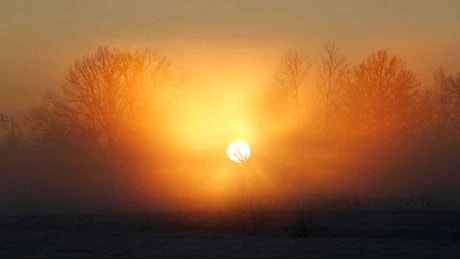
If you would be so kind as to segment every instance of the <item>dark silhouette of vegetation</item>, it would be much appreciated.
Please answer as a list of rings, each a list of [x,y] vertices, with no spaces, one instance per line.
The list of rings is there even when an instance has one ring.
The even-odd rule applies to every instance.
[[[311,236],[313,232],[319,229],[319,224],[316,223],[313,218],[312,214],[308,214],[304,211],[300,211],[296,213],[295,220],[286,227],[288,233],[293,237],[299,237],[297,238],[307,237]]]
[[[28,137],[26,136],[27,122],[26,120],[16,120],[5,115],[0,113],[0,129],[2,133],[0,135],[6,146],[9,150],[14,149],[18,149],[26,143]]]
[[[436,121],[440,130],[456,141],[460,141],[458,138],[460,133],[460,73],[455,74],[447,74],[441,67],[435,74],[435,86],[434,90],[435,101]]]
[[[276,77],[277,83],[280,89],[281,98],[286,98],[289,100],[293,100],[295,108],[295,112],[297,127],[298,129],[300,126],[300,107],[299,100],[304,82],[306,76],[311,67],[307,59],[306,55],[300,52],[294,51],[289,51],[283,54]]]
[[[111,49],[107,47],[101,47],[92,55],[76,61],[69,69],[65,82],[60,91],[48,94],[45,98],[43,107],[37,113],[37,126],[42,135],[50,137],[57,135],[62,135],[74,138],[84,137],[99,148],[106,147],[116,150],[122,137],[127,134],[136,134],[137,130],[141,128],[141,124],[152,117],[152,110],[155,109],[154,100],[157,92],[167,78],[170,66],[168,60],[157,52],[150,49],[136,51],[115,49]]]
[[[25,120],[18,120],[2,115],[0,125],[0,150],[3,151],[0,161],[1,169],[6,174],[0,175],[3,189],[20,190],[21,185],[12,185],[20,179],[28,180],[24,189],[31,191],[22,194],[26,197],[40,189],[44,189],[43,193],[61,194],[61,207],[71,203],[91,205],[104,209],[114,201],[119,205],[119,192],[114,192],[121,186],[133,185],[136,176],[133,172],[138,172],[143,158],[139,155],[148,155],[150,160],[155,157],[156,147],[149,147],[143,134],[146,127],[155,128],[158,121],[156,117],[158,108],[155,104],[156,96],[169,77],[170,63],[166,57],[151,49],[139,50],[125,50],[101,47],[94,54],[77,60],[69,68],[68,73],[61,88],[46,95],[41,105],[30,113]],[[93,203],[78,203],[90,198]],[[46,201],[53,199],[42,199]]]
[[[324,132],[328,133],[330,123],[334,108],[337,108],[337,105],[339,94],[343,87],[349,72],[349,70],[343,55],[335,44],[329,43],[324,45],[321,54],[321,60],[318,69],[319,78],[317,84],[318,93],[324,110]]]
[[[242,199],[235,202],[235,203],[230,210],[234,215],[233,217],[236,222],[234,224],[236,229],[243,233],[259,233],[264,231],[269,225],[272,218],[269,205],[268,206],[265,202],[253,199]]]
[[[388,131],[397,131],[404,127],[407,127],[406,123],[414,114],[414,104],[416,104],[419,93],[419,88],[420,84],[415,77],[414,73],[407,69],[401,58],[391,54],[385,50],[381,50],[370,55],[357,66],[353,68],[348,82],[345,86],[341,94],[341,102],[340,109],[343,116],[353,125],[363,125],[367,128],[380,134],[386,133]]]
[[[312,112],[300,102],[304,93],[305,80],[311,66],[304,54],[296,51],[286,52],[276,72],[276,80],[279,99],[287,98],[296,109],[276,118],[271,115],[271,105],[260,106],[261,128],[254,128],[272,149],[257,149],[254,157],[243,163],[241,170],[253,162],[261,164],[254,182],[255,187],[267,179],[289,198],[303,195],[311,190],[331,190],[341,185],[344,189],[370,191],[379,189],[387,192],[432,189],[438,191],[448,186],[452,190],[460,185],[455,173],[459,171],[458,154],[460,147],[460,74],[447,73],[442,70],[436,71],[434,86],[424,88],[402,59],[384,50],[374,52],[354,67],[346,63],[344,56],[335,44],[325,44],[317,70],[318,77],[306,100],[317,105]],[[77,60],[70,67],[62,87],[44,97],[42,104],[23,121],[0,113],[1,188],[15,191],[26,199],[45,189],[50,199],[57,194],[69,195],[69,201],[85,201],[89,208],[136,204],[128,200],[121,202],[124,195],[143,205],[147,199],[136,193],[147,180],[157,186],[152,193],[167,193],[161,186],[169,176],[172,166],[187,169],[188,164],[183,165],[181,156],[193,158],[209,158],[209,155],[194,157],[175,140],[175,136],[165,135],[170,125],[160,128],[167,115],[157,103],[157,94],[172,76],[168,59],[153,50],[126,50],[101,47],[92,55]],[[270,213],[264,208],[262,200],[259,204],[242,203],[236,210],[239,226],[247,232],[264,229],[271,220]],[[309,236],[314,223],[302,216],[290,229],[295,236]],[[199,160],[197,168],[211,172],[212,161],[204,163]],[[264,126],[272,124],[279,128],[290,128],[280,134]],[[292,118],[296,119],[296,133],[292,132]],[[75,205],[62,198],[62,205]],[[182,181],[183,175],[170,174]],[[12,185],[26,181],[28,186]],[[123,193],[129,184],[131,194]],[[310,124],[312,115],[317,124]],[[240,151],[235,151],[236,157],[241,157]],[[303,110],[307,116],[300,120]],[[283,117],[292,111],[292,117]],[[147,142],[141,136],[152,138]]]

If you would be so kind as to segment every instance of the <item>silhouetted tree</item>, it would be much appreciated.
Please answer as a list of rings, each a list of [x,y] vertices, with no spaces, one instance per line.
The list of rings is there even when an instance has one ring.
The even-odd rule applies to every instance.
[[[455,75],[446,73],[441,67],[435,74],[435,98],[437,105],[436,114],[438,127],[444,132],[451,136],[460,134],[460,72]]]
[[[1,113],[0,114],[0,128],[4,129],[5,127],[6,129],[6,126],[9,120],[5,114]]]
[[[3,140],[0,140],[3,141],[7,148],[12,149],[16,149],[25,143],[26,139],[25,135],[26,125],[26,120],[15,120],[12,118],[0,113],[0,128],[3,132],[1,136]]]
[[[418,142],[423,141],[419,138],[426,138],[429,136],[433,137],[434,132],[436,124],[436,109],[435,100],[432,89],[423,89],[425,90],[420,90],[419,95],[410,113],[412,116],[412,120],[409,120],[405,123],[410,125],[412,130],[410,132],[412,137],[416,138],[411,140]]]
[[[170,65],[167,59],[155,51],[149,49],[133,51],[128,50],[112,49],[101,47],[92,55],[75,61],[69,69],[65,82],[59,92],[50,93],[45,97],[44,106],[36,112],[36,116],[39,120],[36,125],[43,135],[53,136],[57,134],[63,136],[83,136],[91,138],[92,142],[99,145],[106,145],[113,148],[120,139],[123,133],[134,132],[142,122],[146,120],[153,108],[153,102],[157,91],[167,78]]]
[[[363,123],[366,127],[379,133],[382,133],[389,129],[396,130],[399,128],[406,127],[407,123],[411,116],[419,94],[419,83],[413,73],[405,67],[405,65],[401,58],[390,54],[385,50],[381,50],[369,56],[353,69],[350,79],[341,93],[341,109],[343,117],[353,123]]]
[[[294,100],[295,109],[296,113],[296,118],[297,128],[299,128],[300,122],[300,116],[299,99],[301,87],[303,86],[304,80],[311,66],[309,63],[305,54],[295,51],[287,51],[283,56],[279,65],[278,71],[276,75],[276,81],[280,88],[281,93],[280,94],[284,95],[288,98]]]
[[[319,64],[318,71],[319,79],[317,83],[317,90],[322,102],[321,103],[324,109],[324,128],[327,134],[332,110],[337,101],[338,94],[340,90],[339,88],[344,86],[343,85],[348,72],[348,67],[343,56],[335,44],[328,43],[328,44],[323,45],[323,49],[321,53],[321,63]]]
[[[9,120],[5,114],[1,113],[0,114],[0,128],[1,132],[0,139],[1,137],[0,142],[1,143],[5,142],[4,141],[4,140],[8,126],[8,124]]]

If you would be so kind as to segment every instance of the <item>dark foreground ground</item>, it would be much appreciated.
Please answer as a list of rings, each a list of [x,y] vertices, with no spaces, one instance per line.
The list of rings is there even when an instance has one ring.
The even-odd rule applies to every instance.
[[[0,242],[1,258],[8,258],[151,258],[413,258],[458,258],[460,254],[460,241],[437,241],[418,239],[360,238],[340,237],[318,238],[303,238],[299,239],[289,238],[231,235],[191,234],[168,234],[152,232],[145,233],[123,232],[7,232],[3,233]]]
[[[270,219],[259,216],[250,216],[226,218],[221,214],[213,214],[192,217],[186,214],[175,214],[96,216],[83,215],[79,216],[7,217],[1,217],[0,248],[0,257],[5,258],[460,258],[460,216],[456,213],[375,213],[355,212],[327,214],[320,216],[292,219],[289,223],[286,218],[274,217]]]

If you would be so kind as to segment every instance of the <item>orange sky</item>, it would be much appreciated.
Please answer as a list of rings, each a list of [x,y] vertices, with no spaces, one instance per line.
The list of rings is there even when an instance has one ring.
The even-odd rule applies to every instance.
[[[255,190],[260,195],[284,194],[288,197],[296,193],[347,192],[389,192],[387,184],[399,178],[389,174],[395,169],[378,163],[379,153],[369,159],[365,145],[358,141],[356,153],[345,153],[340,149],[342,142],[331,148],[318,141],[313,130],[305,134],[308,138],[298,147],[295,132],[296,126],[293,114],[283,110],[272,121],[268,113],[274,112],[265,105],[266,90],[273,85],[275,70],[283,52],[290,49],[305,51],[313,65],[318,63],[322,44],[333,41],[341,48],[351,64],[356,64],[372,52],[384,48],[406,60],[408,67],[414,70],[425,86],[431,84],[432,72],[441,65],[451,71],[460,72],[460,53],[457,48],[460,41],[460,1],[414,0],[393,1],[375,0],[310,1],[304,0],[180,0],[90,0],[72,1],[52,0],[0,1],[0,112],[16,116],[27,112],[36,105],[48,90],[57,89],[63,81],[68,67],[75,60],[93,53],[99,46],[106,45],[119,48],[154,48],[171,58],[174,74],[168,88],[164,88],[156,102],[160,127],[153,125],[144,131],[147,146],[162,154],[153,160],[150,153],[146,153],[145,166],[141,171],[126,178],[134,183],[119,192],[133,192],[133,198],[144,199],[142,193],[155,197],[159,194],[169,198],[198,199],[202,202],[219,204],[234,195],[247,195]],[[242,139],[251,145],[251,159],[241,167],[226,158],[225,152],[228,142]],[[314,68],[306,77],[306,87],[314,87]],[[92,185],[87,184],[84,176],[81,182],[97,189],[99,180],[90,178]],[[304,91],[301,100],[302,106],[311,101]],[[22,189],[21,181],[16,182],[13,175],[13,189]],[[48,179],[37,175],[37,184]],[[52,178],[59,172],[50,171],[48,178]],[[305,126],[313,119],[305,116]],[[381,171],[378,176],[365,173]],[[431,187],[430,178],[424,182]],[[403,175],[399,183],[406,183]],[[40,194],[41,185],[36,188]]]
[[[343,50],[352,62],[356,62],[372,51],[381,48],[387,48],[406,59],[409,66],[416,70],[421,79],[431,79],[431,72],[441,64],[457,72],[460,67],[460,54],[457,48],[460,41],[460,15],[460,1],[417,1],[413,0],[397,1],[278,1],[274,0],[244,1],[134,1],[110,0],[62,1],[56,0],[18,1],[0,1],[0,111],[13,114],[26,111],[38,102],[40,96],[48,89],[57,88],[64,77],[67,66],[75,59],[91,53],[100,45],[108,45],[118,47],[154,47],[172,58],[174,67],[182,75],[193,75],[193,81],[198,83],[204,95],[215,93],[219,81],[247,82],[245,88],[265,87],[272,79],[272,72],[281,53],[290,48],[305,50],[314,64],[318,60],[318,55],[322,42],[335,41]]]

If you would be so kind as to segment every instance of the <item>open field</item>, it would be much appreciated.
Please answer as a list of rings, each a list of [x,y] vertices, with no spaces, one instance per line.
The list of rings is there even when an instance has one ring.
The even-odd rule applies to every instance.
[[[173,213],[102,215],[23,217],[5,217],[1,218],[0,249],[0,256],[5,258],[54,258],[99,258],[103,257],[116,258],[301,258],[454,258],[460,257],[460,215],[456,213],[376,213],[362,212],[321,214],[299,226],[292,212],[264,212],[271,217],[265,221],[228,217],[223,213]]]

